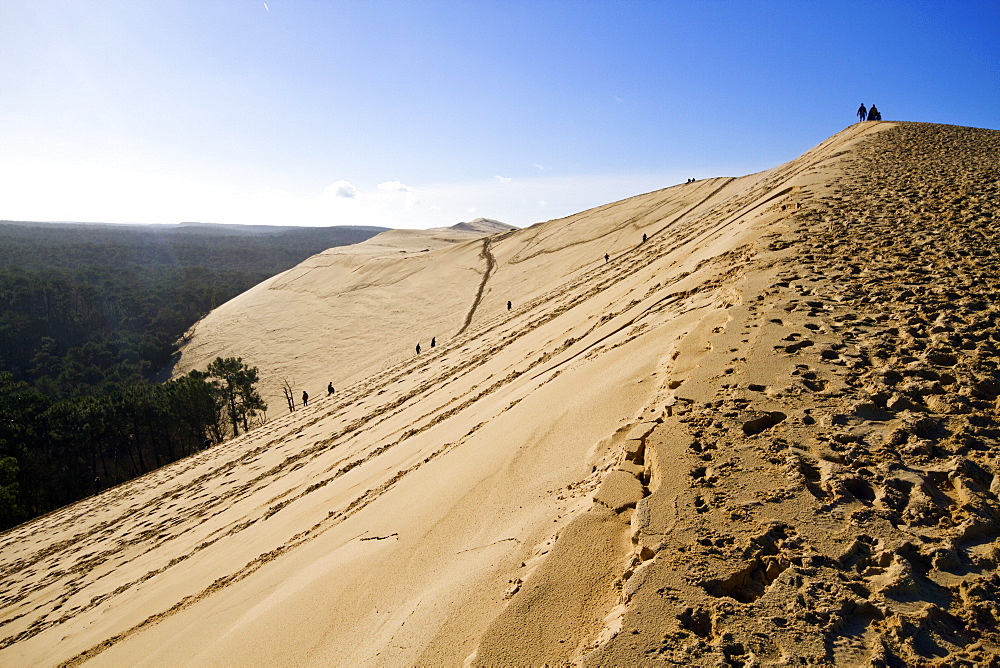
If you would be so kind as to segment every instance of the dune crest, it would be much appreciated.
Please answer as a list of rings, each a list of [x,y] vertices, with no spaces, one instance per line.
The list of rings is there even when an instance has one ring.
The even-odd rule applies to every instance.
[[[524,229],[459,241],[371,241],[363,252],[333,249],[263,284],[198,324],[184,357],[197,358],[200,337],[261,367],[262,376],[344,366],[337,392],[240,437],[0,535],[0,663],[7,664],[583,665],[988,664],[1000,651],[997,406],[1000,386],[995,219],[1000,195],[1000,131],[911,123],[865,123],[849,127],[798,158],[760,174],[683,184]],[[413,344],[435,335],[438,346],[415,355]]]

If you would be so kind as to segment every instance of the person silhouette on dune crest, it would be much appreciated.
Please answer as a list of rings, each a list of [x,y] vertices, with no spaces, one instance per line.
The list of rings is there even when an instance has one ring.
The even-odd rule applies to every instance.
[[[856,113],[859,118],[862,122],[866,120],[867,116],[867,111],[863,103],[862,103]]]

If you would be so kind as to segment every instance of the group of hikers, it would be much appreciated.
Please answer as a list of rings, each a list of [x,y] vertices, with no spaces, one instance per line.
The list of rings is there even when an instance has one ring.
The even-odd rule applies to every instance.
[[[430,347],[432,348],[436,347],[436,337],[432,337],[432,339],[430,343]],[[421,351],[421,347],[419,343],[416,346],[416,352],[418,355]]]
[[[436,348],[436,337],[432,337],[430,344],[430,348]],[[415,348],[416,353],[420,354],[422,348],[421,347],[420,343],[418,343]],[[508,300],[507,303],[507,309],[509,312],[512,308],[512,301]]]
[[[862,122],[867,120],[872,121],[882,121],[881,115],[876,106],[873,104],[870,109],[866,109],[865,105],[862,103],[857,111],[857,115]]]
[[[648,239],[647,234],[643,232],[642,238],[642,242],[645,243]],[[610,256],[607,252],[604,255],[605,262],[608,263],[610,260]],[[509,304],[511,303],[509,301],[508,303],[508,309],[510,308]]]
[[[308,392],[304,390],[302,394],[302,403],[304,407],[308,406],[308,401],[309,397]],[[327,396],[331,396],[335,393],[335,389],[332,382],[329,382],[327,389]]]

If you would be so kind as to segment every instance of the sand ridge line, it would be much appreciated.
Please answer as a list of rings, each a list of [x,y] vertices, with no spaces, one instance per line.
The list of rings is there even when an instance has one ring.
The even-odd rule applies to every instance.
[[[571,247],[587,244],[621,231],[630,226],[635,227],[640,220],[654,217],[660,208],[676,202],[676,196],[675,189],[685,187],[680,185],[663,189],[661,198],[654,204],[643,207],[642,211],[622,220],[611,230],[598,236],[590,237],[566,243],[553,249],[546,248],[522,257],[524,251],[541,244],[545,237],[537,237],[531,242],[527,243],[524,250],[520,251],[507,260],[508,265],[516,265],[543,255],[557,253]],[[648,193],[625,200],[595,208],[569,218],[570,221],[583,220],[590,216],[598,216],[606,210],[634,199],[640,199],[653,193]],[[713,191],[710,195],[688,209],[692,210],[715,195]],[[621,254],[612,258],[617,259]]]
[[[652,232],[648,235],[649,240],[660,235],[667,229],[678,221],[682,220],[691,213],[703,205],[736,180],[734,177],[725,177],[717,188],[714,189],[701,200],[674,217],[675,218],[662,227]]]
[[[514,315],[535,311],[541,306],[554,302],[566,296],[571,303],[548,313],[546,317],[536,319],[531,326],[536,327],[552,318],[562,314],[605,290],[618,284],[622,279],[638,270],[646,267],[659,259],[663,253],[657,252],[624,266],[619,264],[613,268],[602,262],[594,268],[577,277],[566,282],[515,309]],[[600,277],[600,281],[583,294],[573,289],[591,282],[594,277]],[[483,323],[481,327],[489,326],[493,321],[503,325],[507,320],[499,316],[494,319]],[[633,257],[642,246],[636,246],[624,253]],[[686,241],[682,239],[673,247],[669,248],[666,252],[670,252],[684,245]]]
[[[742,275],[750,274],[759,269],[763,270],[770,269],[788,260],[774,257],[774,251],[783,250],[789,246],[778,248],[771,248],[762,256],[758,257],[751,251],[749,245],[731,250],[728,255],[732,263],[725,275],[719,278],[716,286],[720,285]],[[655,553],[647,547],[643,547],[637,553],[635,558],[624,571],[620,581],[627,582],[640,570],[651,563]],[[673,528],[680,516],[677,495],[674,495],[670,503],[674,509],[673,517],[675,518],[669,526]],[[619,606],[627,605],[631,595],[631,591],[625,591]],[[790,191],[784,190],[767,198],[767,202],[772,202]],[[737,215],[744,215],[757,209],[758,205],[752,205]],[[659,531],[648,534],[662,536],[667,534],[669,530]],[[592,651],[601,644],[587,646],[586,651]],[[717,261],[720,256],[707,259],[703,262]],[[771,183],[764,183],[763,188],[770,187]],[[796,170],[800,173],[808,166]],[[682,409],[679,414],[684,414],[687,409]],[[779,178],[783,177],[787,178],[788,174],[782,174]],[[647,296],[655,291],[651,288]],[[720,294],[719,299],[725,299]],[[699,269],[704,265],[700,264]]]
[[[528,304],[523,306],[522,310],[527,311],[531,310],[537,306],[539,302],[544,303],[551,300],[552,297],[572,293],[572,287],[582,282],[578,279],[569,283],[565,283]],[[753,199],[757,192],[771,188],[772,182],[787,180],[791,176],[783,171],[779,171],[763,184],[754,189],[751,193],[739,198],[743,200],[749,199]],[[792,175],[803,171],[810,168],[812,163],[810,162],[793,171]],[[596,289],[587,293],[584,297],[589,297],[600,290]],[[553,315],[558,315],[572,307],[571,304],[568,308],[561,309]],[[688,208],[692,210],[708,199]],[[717,192],[727,184],[724,184],[713,191],[713,194]],[[612,285],[615,281],[613,278],[604,285]],[[484,250],[487,250],[488,240],[484,240]],[[600,265],[595,271],[600,271],[606,269]],[[633,271],[635,266],[629,266],[628,270]],[[737,207],[742,203],[738,202],[735,206]],[[730,210],[735,205],[730,204]],[[538,326],[537,320],[533,326]],[[774,195],[767,200],[774,199]],[[752,203],[744,205],[750,207]],[[733,180],[728,179],[727,183]],[[637,246],[633,251],[640,247]],[[653,260],[657,259],[654,256]],[[506,320],[501,321],[506,323]]]
[[[609,509],[628,514],[636,502],[649,495],[655,484],[648,479],[663,476],[658,470],[662,462],[645,457],[646,442],[663,418],[662,403],[666,395],[672,395],[676,384],[669,378],[672,365],[668,363],[667,368],[661,368],[658,373],[663,375],[660,390],[649,405],[642,411],[642,417],[624,426],[620,431],[637,432],[638,427],[646,425],[640,433],[630,434],[628,444],[620,444],[615,464],[596,474],[600,488],[592,503],[610,504]],[[669,294],[644,307],[643,311],[615,330],[619,332],[642,318],[646,318],[686,298],[701,296],[711,298],[716,306],[726,308],[726,296],[713,291],[709,288],[721,286],[735,277],[753,271],[751,263],[765,265],[774,261],[768,257],[757,258],[745,245],[701,261],[692,274],[710,264],[726,267],[699,285],[688,290]],[[612,567],[611,572],[618,572],[613,585],[622,592],[609,615],[616,618],[622,616],[633,592],[626,585],[640,572],[652,562],[656,551],[640,544],[633,553],[624,550],[620,555],[620,567]],[[617,632],[611,631],[616,623],[612,620],[604,631],[597,632],[598,640],[584,643],[574,656],[578,657],[599,647]],[[637,494],[623,501],[619,492],[604,490],[618,488],[622,476],[639,478],[638,493],[634,490],[627,494]],[[496,654],[490,653],[484,664],[489,665],[497,661],[518,663],[525,660],[526,655],[502,653]],[[535,582],[532,570],[518,580],[511,594],[516,596],[522,585],[532,586]],[[547,578],[557,577],[551,573],[565,570],[560,561],[548,568]],[[632,302],[618,313],[630,310],[640,302]],[[671,531],[676,523],[676,518],[668,529],[658,533],[662,536]],[[503,625],[498,625],[494,631],[504,637]],[[647,298],[656,293],[659,285],[647,291]],[[713,306],[707,303],[699,306],[689,306],[689,310]],[[589,351],[590,347],[575,354],[571,360]],[[636,338],[637,334],[616,345],[622,345]],[[473,661],[482,661],[483,657],[475,653]],[[561,545],[557,534],[553,539],[557,546]],[[569,634],[567,630],[562,632],[562,638]],[[591,539],[577,537],[585,542]],[[619,500],[606,502],[606,498]],[[633,523],[633,534],[637,526]],[[677,506],[676,496],[673,503]]]

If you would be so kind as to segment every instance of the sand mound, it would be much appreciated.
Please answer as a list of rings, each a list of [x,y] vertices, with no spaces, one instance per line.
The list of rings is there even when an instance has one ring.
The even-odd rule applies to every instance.
[[[95,664],[585,665],[986,664],[996,660],[1000,547],[997,493],[998,312],[994,221],[1000,199],[1000,132],[937,125],[868,123],[852,126],[792,162],[760,174],[684,184],[521,230],[386,258],[384,249],[333,262],[322,255],[268,283],[242,316],[263,323],[260,347],[310,362],[313,345],[335,327],[344,358],[358,359],[353,382],[244,436],[7,532],[0,537],[0,660],[4,665]],[[322,286],[371,293],[350,319],[339,307],[300,313],[295,300],[317,304]],[[250,337],[234,325],[227,354],[242,354],[268,374],[280,370],[238,348]],[[411,345],[437,331],[438,347],[415,356]],[[441,293],[412,306],[433,285]]]
[[[453,226],[449,229],[467,231],[480,233],[486,235],[498,234],[516,229],[515,227],[492,219],[483,218],[479,218],[469,222],[463,222]]]

